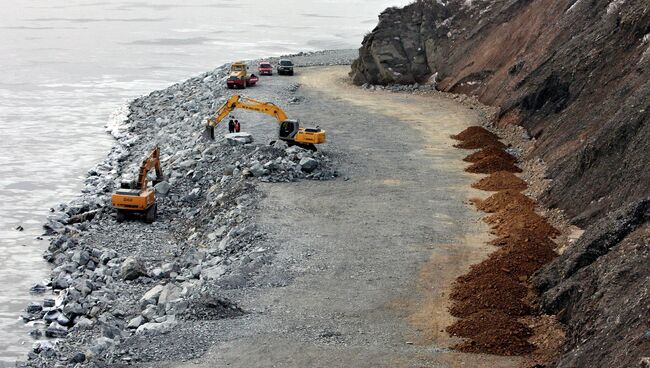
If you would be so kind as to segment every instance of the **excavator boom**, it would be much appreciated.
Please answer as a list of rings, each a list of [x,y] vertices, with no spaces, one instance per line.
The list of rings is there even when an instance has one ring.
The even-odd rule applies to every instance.
[[[214,127],[216,126],[234,110],[238,108],[248,110],[260,112],[275,117],[279,123],[288,119],[287,115],[283,110],[273,103],[260,101],[238,95],[233,95],[217,110],[213,119],[208,120],[208,125]]]
[[[210,139],[214,139],[214,128],[236,108],[259,112],[275,117],[280,125],[279,134],[279,138],[291,144],[298,144],[310,149],[315,149],[314,145],[326,142],[326,132],[317,128],[300,128],[298,120],[289,120],[287,114],[278,106],[270,102],[264,102],[240,96],[241,95],[232,95],[216,112],[214,118],[208,120],[204,136]]]

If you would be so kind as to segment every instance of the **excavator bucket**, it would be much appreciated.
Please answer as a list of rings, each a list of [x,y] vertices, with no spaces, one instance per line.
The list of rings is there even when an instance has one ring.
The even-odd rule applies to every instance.
[[[210,140],[214,140],[215,139],[214,130],[214,126],[206,125],[205,130],[203,134],[203,137]]]

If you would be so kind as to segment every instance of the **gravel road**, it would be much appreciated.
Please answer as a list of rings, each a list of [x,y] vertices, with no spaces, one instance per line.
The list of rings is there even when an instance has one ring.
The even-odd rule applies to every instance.
[[[111,130],[117,141],[107,159],[90,170],[82,196],[77,200],[54,211],[47,226],[54,235],[45,256],[55,266],[50,283],[34,286],[46,295],[28,306],[23,318],[35,327],[33,333],[65,338],[56,341],[39,339],[24,365],[31,367],[54,366],[81,367],[516,367],[518,359],[455,353],[446,349],[453,343],[443,331],[450,322],[447,295],[451,282],[490,252],[483,242],[488,230],[466,201],[483,193],[469,188],[477,176],[463,172],[465,152],[453,148],[449,136],[483,120],[484,111],[437,93],[420,94],[353,87],[347,80],[349,65],[298,68],[295,77],[263,77],[258,85],[240,92],[225,90],[225,66],[136,100],[130,105],[123,124]],[[234,113],[255,142],[243,145],[224,139],[225,126],[218,126],[216,143],[198,139],[206,119],[232,92],[279,105],[306,126],[317,125],[328,131],[328,141],[315,153],[282,144],[267,145],[278,137],[275,119],[244,110]],[[153,144],[161,147],[163,167],[169,184],[158,189],[160,218],[151,226],[135,220],[117,224],[108,201],[120,178],[132,172]],[[299,66],[349,64],[351,52],[332,51],[296,56]],[[317,164],[315,171],[305,169],[304,162]]]
[[[212,346],[202,358],[185,363],[175,361],[162,365],[172,367],[356,367],[515,367],[518,359],[455,353],[445,349],[451,342],[442,331],[450,321],[445,294],[451,281],[490,251],[480,241],[486,232],[476,213],[465,204],[468,198],[482,195],[469,187],[477,177],[462,171],[464,152],[451,148],[449,136],[481,120],[478,112],[445,98],[381,91],[372,92],[351,86],[344,80],[349,67],[303,68],[296,73],[301,85],[297,93],[300,103],[288,105],[289,114],[307,123],[315,122],[328,131],[329,143],[321,150],[335,160],[342,177],[334,181],[263,184],[260,189],[265,194],[255,216],[267,235],[267,243],[277,251],[274,261],[257,274],[255,287],[234,287],[223,294],[249,313],[242,317],[221,320],[215,325]],[[262,99],[269,89],[280,88],[291,79],[273,78],[246,93]],[[248,131],[273,136],[273,127],[248,123]]]

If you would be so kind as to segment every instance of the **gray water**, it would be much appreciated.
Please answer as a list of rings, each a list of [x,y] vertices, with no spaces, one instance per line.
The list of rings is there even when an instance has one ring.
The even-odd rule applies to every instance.
[[[0,367],[23,357],[34,342],[28,334],[29,330],[18,318],[27,302],[43,298],[28,293],[29,286],[47,277],[50,267],[40,258],[48,243],[36,239],[49,208],[71,199],[79,192],[85,172],[104,156],[113,142],[103,129],[111,113],[133,98],[236,59],[245,59],[324,49],[357,48],[364,34],[375,26],[379,12],[388,6],[406,4],[408,0],[315,0],[239,0],[235,1],[165,0],[101,1],[93,0],[2,0],[0,11]],[[14,230],[20,224],[24,231]]]

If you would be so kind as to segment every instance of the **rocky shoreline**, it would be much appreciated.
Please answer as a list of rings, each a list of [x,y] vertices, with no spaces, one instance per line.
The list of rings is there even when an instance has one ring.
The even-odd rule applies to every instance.
[[[22,318],[33,327],[31,335],[38,339],[27,361],[18,364],[25,367],[60,366],[113,366],[173,358],[182,360],[200,356],[211,339],[209,321],[238,316],[247,313],[232,302],[219,296],[219,290],[247,284],[258,268],[272,260],[274,250],[264,242],[264,231],[255,224],[254,211],[262,192],[256,189],[259,182],[336,179],[338,174],[329,156],[276,142],[273,146],[263,142],[243,143],[218,137],[214,143],[200,139],[205,121],[226,98],[227,65],[214,70],[137,99],[117,114],[107,129],[117,142],[103,161],[88,171],[80,197],[53,210],[44,227],[51,243],[43,257],[53,265],[50,283],[34,285],[31,290],[40,300],[27,306]],[[117,224],[110,206],[110,196],[125,175],[135,173],[142,157],[154,144],[160,147],[166,181],[157,185],[159,220],[149,225],[136,221]],[[356,53],[353,49],[290,55],[297,66],[333,65],[350,64]],[[183,327],[195,344],[175,344],[164,350],[150,349],[150,341],[165,338],[165,333]],[[294,95],[299,86],[274,91],[274,99],[289,103],[301,103]]]

